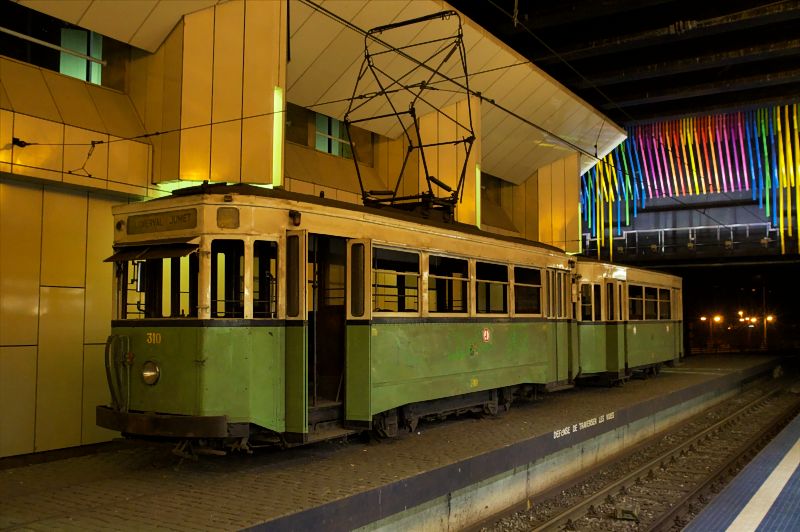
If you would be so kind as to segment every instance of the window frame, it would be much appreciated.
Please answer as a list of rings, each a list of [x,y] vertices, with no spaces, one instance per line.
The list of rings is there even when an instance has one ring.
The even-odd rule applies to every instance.
[[[422,251],[417,249],[412,249],[396,246],[381,244],[373,244],[371,248],[370,259],[370,283],[369,300],[370,312],[373,317],[421,317],[423,304],[422,297],[422,284],[423,272]],[[378,259],[379,250],[385,250],[412,254],[417,256],[417,273],[399,272],[405,275],[415,275],[417,280],[417,307],[416,311],[405,311],[377,310],[375,307],[378,294],[376,290],[376,275],[383,273],[397,273],[396,271],[377,269],[374,262]]]
[[[278,319],[280,315],[281,298],[283,297],[283,289],[281,281],[281,247],[279,239],[260,236],[246,242],[246,246],[250,248],[251,253],[245,253],[245,279],[250,282],[246,285],[245,306],[245,316],[258,320]],[[274,296],[270,297],[274,304],[275,311],[271,312],[272,316],[256,316],[256,292],[255,283],[257,271],[255,270],[256,246],[258,242],[270,243],[274,245],[275,255],[275,280],[273,284],[274,290]],[[249,269],[247,266],[249,262]]]
[[[644,301],[645,303],[644,294],[644,285],[640,284],[628,283],[628,321],[645,321],[645,315]],[[631,305],[634,305],[637,300],[641,305],[641,317],[635,317],[635,314],[632,310]],[[637,289],[641,292],[639,296],[634,296],[630,293],[635,289]]]
[[[247,254],[248,244],[245,238],[231,238],[235,235],[209,235],[209,244],[210,258],[208,275],[209,283],[208,287],[209,293],[209,319],[244,319],[247,311],[247,281],[248,273]],[[238,291],[240,298],[228,300],[227,294],[223,294],[223,299],[219,298],[219,287],[214,285],[219,280],[214,277],[215,270],[219,274],[214,259],[214,244],[221,241],[241,244],[240,266],[241,270],[236,281],[239,286]],[[221,300],[225,306],[224,315],[214,315],[217,313],[216,306]],[[228,310],[228,303],[236,304],[240,305],[240,311],[233,312]],[[224,275],[228,275],[226,262]],[[229,316],[229,311],[235,315]],[[216,292],[217,297],[213,298]]]
[[[424,258],[424,271],[426,279],[424,283],[425,307],[425,314],[437,317],[462,317],[471,315],[471,303],[474,290],[471,276],[470,259],[466,257],[459,256],[446,253],[435,253],[427,252]],[[430,300],[431,284],[431,279],[445,279],[453,281],[458,280],[465,286],[466,292],[462,298],[464,302],[464,311],[437,311],[431,310]],[[439,258],[463,261],[466,266],[466,277],[461,278],[455,277],[449,277],[438,275],[432,275],[430,266],[432,258]]]
[[[510,316],[511,304],[509,285],[511,285],[511,274],[509,271],[509,264],[500,262],[480,259],[474,259],[474,278],[473,282],[474,286],[475,316]],[[479,283],[486,283],[490,285],[500,285],[504,287],[505,312],[484,312],[480,311],[478,301]],[[478,264],[480,263],[495,266],[505,267],[506,271],[506,281],[497,281],[481,279],[478,278]],[[491,306],[491,298],[489,298],[489,303]]]
[[[513,312],[514,316],[531,317],[544,317],[544,279],[543,268],[532,266],[525,266],[513,264],[509,266],[512,274],[512,290],[509,291],[513,296]],[[518,299],[516,290],[517,286],[533,288],[538,288],[538,293],[539,313],[518,312],[517,307]],[[539,273],[539,284],[521,283],[517,281],[517,269],[534,270]]]
[[[671,294],[672,290],[669,288],[658,287],[658,319],[661,321],[671,321],[673,312],[672,305],[672,301]],[[668,309],[669,315],[666,317],[662,317],[662,304],[666,303]],[[662,294],[667,293],[667,299],[662,299]]]

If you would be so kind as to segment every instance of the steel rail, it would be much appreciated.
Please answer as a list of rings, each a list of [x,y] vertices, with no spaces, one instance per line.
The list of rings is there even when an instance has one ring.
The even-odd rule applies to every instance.
[[[583,517],[588,511],[590,507],[601,504],[605,501],[608,496],[616,494],[619,489],[635,482],[639,478],[668,459],[688,449],[700,440],[733,421],[755,406],[780,392],[783,388],[771,391],[759,397],[717,422],[689,438],[682,444],[667,451],[652,459],[632,472],[613,482],[577,505],[569,508],[533,529],[535,532],[556,529],[574,518]]]
[[[654,531],[671,529],[676,524],[676,520],[687,508],[691,501],[699,497],[705,492],[711,489],[713,485],[730,473],[731,469],[757,446],[766,440],[766,442],[770,441],[778,431],[797,415],[800,399],[798,399],[793,405],[778,416],[764,430],[750,437],[745,443],[741,445],[738,452],[719,466],[708,476],[706,480],[681,498],[669,511],[662,514],[653,522],[649,524],[647,528]]]

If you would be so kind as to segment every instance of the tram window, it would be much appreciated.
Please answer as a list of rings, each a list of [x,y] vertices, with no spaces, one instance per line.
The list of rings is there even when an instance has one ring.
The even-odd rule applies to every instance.
[[[639,285],[629,285],[628,293],[629,303],[629,320],[640,320],[644,319],[644,308],[643,287]]]
[[[122,319],[197,317],[197,287],[198,261],[197,254],[193,253],[189,256],[147,259],[127,262],[121,271],[124,275],[126,281],[123,296]]]
[[[614,295],[615,295],[613,283],[606,283],[607,301],[607,321],[613,321],[616,319],[615,314],[615,310],[616,306],[614,300]]]
[[[541,270],[537,269],[518,267],[514,267],[514,274],[515,314],[527,314],[540,315],[542,311],[541,306]]]
[[[213,241],[211,247],[211,318],[242,318],[244,307],[244,242],[240,240],[229,240],[219,239]]]
[[[547,302],[546,313],[547,317],[555,317],[557,313],[556,310],[556,272],[548,269],[546,273],[547,285],[547,291],[546,304]]]
[[[419,300],[419,255],[415,253],[376,247],[373,251],[373,273],[372,277],[373,295],[373,311],[380,312],[417,312]]]
[[[507,302],[508,269],[506,265],[476,262],[476,291],[477,313],[507,313],[508,309]]]
[[[666,320],[671,319],[671,295],[669,289],[659,289],[659,319]]]
[[[645,287],[645,319],[658,319],[658,290],[653,287]]]
[[[593,317],[592,304],[592,284],[582,284],[580,289],[581,295],[581,321],[591,321]]]
[[[431,255],[429,259],[428,306],[430,313],[468,313],[468,277],[468,263],[467,259],[461,259]]]
[[[351,306],[351,316],[358,317],[364,316],[365,310],[364,296],[365,268],[364,260],[365,248],[363,243],[354,243],[351,248],[351,270],[350,274]]]
[[[594,321],[601,321],[602,319],[601,312],[602,308],[601,303],[601,284],[593,284],[594,302]]]
[[[287,315],[291,317],[298,317],[300,313],[300,239],[298,235],[288,235],[286,243],[287,250],[286,255],[287,259],[286,278],[287,304]]]
[[[272,241],[255,241],[253,248],[253,318],[275,318],[277,314],[277,270],[278,248],[277,243]]]
[[[566,280],[566,272],[556,272],[557,282],[557,318],[563,318],[567,317],[567,304],[568,298],[566,294],[567,285]]]

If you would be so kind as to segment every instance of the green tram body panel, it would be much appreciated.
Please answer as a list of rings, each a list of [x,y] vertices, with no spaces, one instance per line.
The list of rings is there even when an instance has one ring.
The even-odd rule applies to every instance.
[[[619,323],[607,323],[581,322],[578,327],[579,333],[581,375],[588,375],[604,373],[619,373],[625,371],[625,324]]]
[[[637,321],[624,323],[607,323],[581,322],[578,327],[579,331],[580,359],[581,375],[588,375],[604,373],[614,373],[618,374],[627,368],[631,369],[679,359],[681,351],[682,325],[681,321]]]
[[[629,368],[635,368],[641,366],[678,359],[680,354],[680,348],[681,322],[671,320],[669,321],[639,321],[626,323],[626,344]]]
[[[569,357],[573,353],[570,322],[561,321],[480,322],[472,321],[443,323],[412,319],[404,322],[349,325],[347,333],[347,384],[346,419],[350,421],[370,421],[373,415],[405,404],[524,383],[544,384],[572,378]],[[484,341],[484,329],[488,330],[488,341]]]
[[[139,325],[134,327],[114,326],[112,333],[130,337],[130,350],[134,355],[130,381],[130,410],[159,413],[204,416],[227,415],[230,423],[251,422],[278,432],[285,431],[284,410],[284,326],[278,326],[215,326],[211,327],[193,326],[168,327]],[[161,370],[158,382],[154,385],[146,385],[140,377],[142,364],[149,360],[157,362]]]

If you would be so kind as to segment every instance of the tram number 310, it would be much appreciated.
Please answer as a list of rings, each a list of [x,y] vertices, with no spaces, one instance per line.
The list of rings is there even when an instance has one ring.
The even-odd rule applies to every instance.
[[[146,335],[146,343],[149,344],[161,344],[162,340],[162,336],[161,333],[155,332],[147,332]]]

